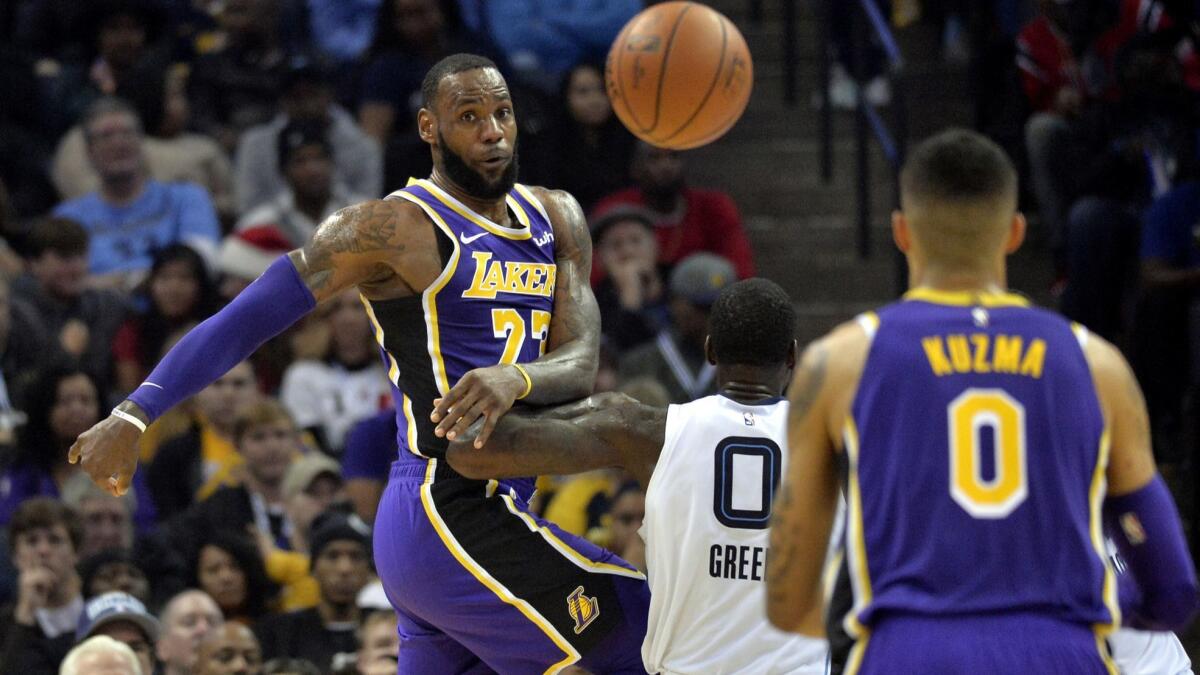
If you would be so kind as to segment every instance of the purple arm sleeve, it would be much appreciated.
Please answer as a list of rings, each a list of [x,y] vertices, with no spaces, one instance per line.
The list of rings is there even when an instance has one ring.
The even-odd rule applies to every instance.
[[[188,332],[163,358],[145,381],[127,398],[142,409],[152,421],[173,406],[207,386],[251,354],[268,339],[282,332],[315,307],[315,298],[303,282],[287,255],[276,260],[262,275],[245,289],[226,307]]]
[[[1141,594],[1136,601],[1127,594],[1122,603],[1126,625],[1152,630],[1174,630],[1185,626],[1200,604],[1196,575],[1180,520],[1169,492],[1161,477],[1156,476],[1148,485],[1130,494],[1106,499],[1104,506],[1104,517],[1109,531]]]

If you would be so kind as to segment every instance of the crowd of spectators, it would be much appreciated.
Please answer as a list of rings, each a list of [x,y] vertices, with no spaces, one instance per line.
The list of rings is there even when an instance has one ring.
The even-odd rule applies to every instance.
[[[639,144],[615,118],[603,82],[602,59],[620,27],[644,5],[640,0],[518,0],[14,0],[0,10],[0,151],[0,671],[32,674],[97,672],[164,673],[396,673],[396,617],[373,578],[370,527],[396,447],[394,402],[369,320],[355,291],[337,297],[150,426],[140,441],[140,466],[131,492],[118,500],[95,486],[66,457],[71,443],[135,387],[180,336],[221,308],[281,255],[304,244],[324,219],[349,204],[380,197],[431,170],[430,155],[414,128],[423,74],[438,59],[461,50],[489,55],[506,73],[519,114],[522,182],[571,191],[590,215],[596,247],[593,281],[603,313],[602,365],[596,384],[661,406],[711,393],[715,383],[702,351],[707,310],[723,285],[754,274],[754,263],[737,208],[726,194],[687,183],[685,156]],[[613,470],[571,479],[543,478],[537,508],[562,525],[638,562],[643,494],[625,475]]]

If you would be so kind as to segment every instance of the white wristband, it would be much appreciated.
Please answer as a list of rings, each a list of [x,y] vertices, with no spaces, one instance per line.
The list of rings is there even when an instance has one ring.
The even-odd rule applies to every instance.
[[[144,433],[147,429],[147,425],[137,417],[124,411],[115,408],[111,411],[111,415],[130,423],[139,429],[139,431]]]

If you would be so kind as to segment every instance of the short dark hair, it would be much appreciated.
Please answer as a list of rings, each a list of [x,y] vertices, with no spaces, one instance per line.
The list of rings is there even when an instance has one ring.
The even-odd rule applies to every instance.
[[[499,70],[496,65],[490,58],[478,55],[466,53],[457,53],[444,58],[431,67],[425,76],[421,86],[423,108],[432,109],[440,83],[445,77],[467,71],[487,68]]]
[[[240,444],[244,435],[253,428],[267,424],[274,424],[278,422],[285,422],[294,427],[293,419],[284,406],[275,400],[267,398],[253,404],[239,411],[234,421],[234,438],[235,444]]]
[[[33,225],[26,241],[26,247],[30,258],[39,258],[45,253],[51,251],[64,256],[81,255],[87,253],[89,237],[86,229],[77,221],[63,217],[50,216],[42,219]]]
[[[733,284],[722,290],[712,307],[709,319],[709,331],[712,348],[719,365],[777,366],[785,362],[795,337],[796,313],[788,295],[778,284],[763,278],[753,278]]]
[[[83,527],[76,511],[59,500],[48,497],[36,497],[24,501],[16,510],[8,526],[9,547],[14,553],[19,536],[36,529],[51,529],[59,525],[65,527],[74,549],[77,553],[83,541]]]
[[[80,127],[87,142],[91,141],[89,130],[91,124],[101,117],[111,114],[120,113],[129,115],[134,121],[139,133],[143,130],[141,117],[136,108],[124,99],[114,96],[106,96],[98,99],[89,105],[85,110],[80,121]]]
[[[923,141],[913,149],[901,172],[901,193],[911,198],[952,202],[985,202],[1016,199],[1017,173],[1010,159],[998,145],[978,132],[956,128],[941,132]]]

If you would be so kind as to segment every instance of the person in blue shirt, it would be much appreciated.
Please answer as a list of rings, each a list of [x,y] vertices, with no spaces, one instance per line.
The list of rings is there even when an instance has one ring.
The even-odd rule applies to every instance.
[[[162,183],[151,179],[146,170],[142,144],[142,130],[138,115],[130,105],[116,98],[102,98],[89,107],[82,122],[90,160],[100,177],[100,190],[58,205],[54,215],[72,219],[84,225],[90,236],[89,270],[91,275],[102,278],[104,285],[129,289],[144,277],[155,251],[175,243],[188,245],[209,259],[213,259],[220,236],[218,219],[209,195],[201,186],[189,183]]]

